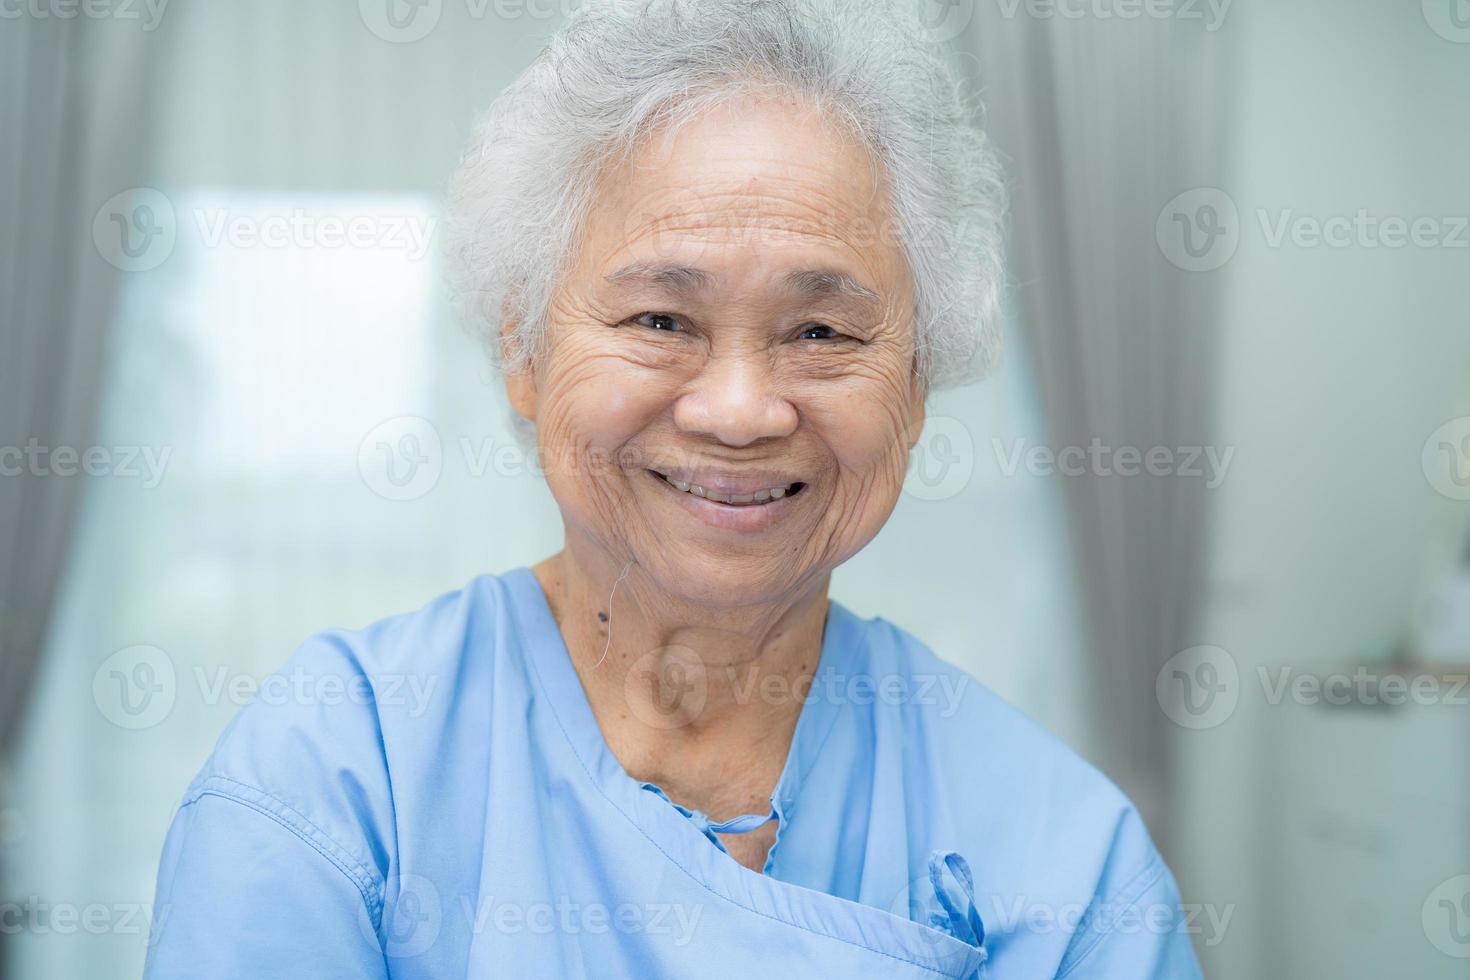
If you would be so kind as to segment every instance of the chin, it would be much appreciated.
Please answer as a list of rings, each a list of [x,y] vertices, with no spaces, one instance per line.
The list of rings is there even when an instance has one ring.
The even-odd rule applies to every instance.
[[[792,568],[777,548],[765,554],[702,554],[697,547],[682,548],[672,542],[661,542],[664,559],[640,563],[660,592],[689,604],[716,609],[732,609],[790,599],[814,573]]]

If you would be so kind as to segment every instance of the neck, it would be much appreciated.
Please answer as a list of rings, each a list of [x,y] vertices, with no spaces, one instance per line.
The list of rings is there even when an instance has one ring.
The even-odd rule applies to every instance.
[[[776,602],[716,608],[672,596],[652,582],[634,560],[613,559],[598,549],[577,546],[569,539],[567,548],[534,568],[606,741],[630,776],[659,784],[674,800],[720,819],[764,810],[782,770],[820,652],[827,608],[827,574],[810,588]]]

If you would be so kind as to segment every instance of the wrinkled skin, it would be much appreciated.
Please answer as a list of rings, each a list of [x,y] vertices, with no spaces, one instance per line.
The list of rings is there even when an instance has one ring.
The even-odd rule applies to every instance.
[[[529,374],[510,381],[514,406],[535,421],[551,488],[572,534],[586,537],[620,565],[630,559],[661,592],[702,605],[744,605],[771,602],[809,587],[875,537],[897,501],[909,450],[922,420],[922,389],[914,372],[912,289],[903,254],[886,229],[886,190],[865,149],[804,105],[746,101],[731,104],[685,126],[670,140],[656,136],[620,171],[606,176],[574,261],[554,297],[546,354]],[[695,520],[644,468],[671,461],[693,467],[770,469],[808,484],[766,531],[732,533]],[[656,282],[607,280],[613,272],[633,263],[697,266],[712,275],[708,289],[683,296]],[[878,298],[804,297],[782,288],[783,275],[808,268],[847,273]],[[801,333],[814,322],[831,329]]]
[[[819,658],[830,572],[875,537],[897,502],[910,450],[922,425],[924,388],[915,371],[914,289],[903,254],[892,232],[883,172],[848,132],[795,99],[742,96],[671,132],[652,133],[628,161],[605,173],[582,236],[555,291],[546,341],[527,369],[506,379],[512,407],[535,423],[543,466],[566,527],[566,549],[536,568],[606,740],[629,774],[661,784],[673,799],[719,819],[766,810],[803,703],[799,698],[749,698],[752,682],[776,676],[788,690],[804,691]],[[737,509],[681,493],[649,470],[704,485],[725,481],[729,493],[803,483],[800,491],[762,506]],[[726,841],[734,858],[759,871],[776,831],[774,823]],[[681,703],[692,677],[700,696]]]

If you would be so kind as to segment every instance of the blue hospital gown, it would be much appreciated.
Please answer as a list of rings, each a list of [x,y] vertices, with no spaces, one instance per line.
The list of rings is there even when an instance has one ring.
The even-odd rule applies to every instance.
[[[482,577],[412,613],[311,637],[282,670],[293,696],[258,700],[239,711],[185,795],[163,847],[146,978],[258,978],[637,977],[1132,978],[1200,976],[1175,883],[1134,808],[1110,781],[974,680],[883,619],[863,619],[831,601],[816,673],[768,812],[717,825],[626,774],[602,736],[535,575],[524,568]],[[774,813],[779,832],[763,875],[737,864],[715,834],[757,826]]]

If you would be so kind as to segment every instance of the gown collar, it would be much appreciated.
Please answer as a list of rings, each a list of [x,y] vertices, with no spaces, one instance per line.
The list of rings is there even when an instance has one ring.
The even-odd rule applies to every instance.
[[[769,812],[741,815],[723,822],[714,822],[706,815],[673,802],[662,788],[653,783],[635,780],[624,770],[604,738],[538,579],[530,568],[521,567],[502,576],[515,599],[527,633],[536,647],[528,651],[536,673],[574,750],[603,789],[621,793],[634,786],[661,798],[694,824],[699,831],[724,851],[716,833],[738,833],[754,829],[773,819],[778,820],[778,834],[794,808],[806,774],[811,771],[836,719],[837,700],[822,693],[831,689],[828,679],[849,676],[861,669],[852,662],[861,656],[862,635],[856,616],[836,601],[829,598],[818,664],[796,726],[780,778],[771,794]],[[773,845],[765,868],[769,872],[779,846]]]
[[[812,687],[800,714],[783,771],[772,794],[770,815],[744,815],[719,825],[690,818],[696,812],[673,804],[659,787],[629,777],[603,737],[544,593],[532,569],[521,567],[498,577],[508,593],[527,669],[580,764],[600,795],[682,872],[713,893],[764,918],[874,951],[884,957],[907,962],[944,977],[974,978],[987,957],[980,923],[962,910],[975,908],[968,870],[938,851],[932,856],[922,892],[943,893],[944,901],[919,903],[928,913],[915,919],[783,881],[780,877],[781,831],[801,805],[800,793],[806,774],[812,771],[844,703],[829,693],[846,678],[868,670],[869,653],[862,620],[834,600],[829,600],[820,656]],[[767,821],[773,817],[780,822],[763,874],[750,870],[731,858],[715,836],[718,827]]]

